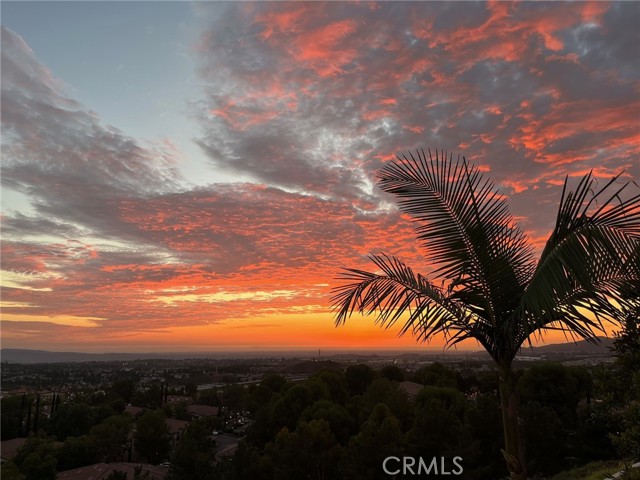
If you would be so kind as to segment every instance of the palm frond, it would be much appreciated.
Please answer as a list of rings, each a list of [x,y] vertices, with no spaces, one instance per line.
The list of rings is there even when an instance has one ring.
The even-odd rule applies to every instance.
[[[455,161],[445,153],[419,151],[386,164],[379,175],[381,189],[398,197],[399,208],[413,218],[418,238],[436,270],[431,278],[448,283],[440,288],[396,258],[384,255],[369,256],[380,271],[373,273],[357,269],[345,269],[340,278],[345,283],[333,289],[332,301],[338,326],[354,313],[377,316],[376,322],[387,328],[399,321],[404,322],[399,334],[411,332],[421,341],[443,333],[450,347],[469,338],[478,341],[500,365],[509,365],[522,344],[536,334],[546,330],[561,330],[571,337],[594,341],[598,333],[606,332],[606,323],[620,317],[620,310],[640,303],[640,195],[627,195],[628,184],[617,186],[615,177],[598,190],[592,174],[586,175],[571,192],[565,181],[555,227],[537,264],[532,261],[532,247],[509,213],[505,200],[476,167],[468,165],[465,159]]]
[[[411,268],[395,257],[371,254],[370,258],[379,269],[381,273],[372,273],[357,269],[345,269],[338,279],[348,282],[334,288],[331,301],[336,313],[336,325],[342,324],[355,312],[365,315],[377,315],[376,322],[388,329],[405,316],[399,336],[411,331],[419,341],[427,341],[438,333],[443,333],[450,339],[455,340],[457,331],[468,330],[473,314],[461,304],[448,296],[446,290],[433,285],[422,275],[414,273]]]
[[[438,266],[435,275],[455,281],[461,286],[458,295],[466,304],[485,315],[495,325],[498,320],[517,306],[517,301],[533,270],[532,249],[525,235],[516,225],[507,208],[505,200],[494,187],[475,166],[469,166],[464,158],[454,162],[451,155],[435,152],[435,158],[429,150],[428,159],[423,150],[398,158],[398,162],[387,163],[379,175],[381,189],[398,196],[400,209],[411,216],[417,224],[417,236],[426,249],[428,259]]]
[[[517,322],[519,317],[526,318],[525,330],[520,334],[526,338],[532,333],[554,323],[586,340],[593,340],[597,334],[605,332],[603,322],[615,317],[617,304],[623,303],[633,289],[629,285],[638,285],[640,281],[640,194],[622,200],[621,194],[630,184],[614,187],[615,177],[599,190],[594,190],[595,179],[589,174],[580,180],[575,190],[567,193],[567,178],[564,186],[555,227],[546,245],[536,269],[523,295],[513,320]],[[592,313],[593,317],[584,314],[584,309]],[[598,199],[604,199],[601,205],[597,205]]]

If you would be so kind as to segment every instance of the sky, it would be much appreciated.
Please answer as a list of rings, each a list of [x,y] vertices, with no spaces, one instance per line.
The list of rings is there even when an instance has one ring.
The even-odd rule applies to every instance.
[[[372,317],[353,316],[346,325],[335,328],[329,300],[341,267],[372,269],[366,254],[378,251],[396,255],[421,272],[430,268],[409,221],[376,185],[376,172],[396,155],[420,148],[444,149],[479,166],[508,198],[511,211],[539,251],[552,228],[565,176],[576,178],[592,170],[601,183],[622,171],[621,182],[640,178],[640,5],[635,2],[351,2],[1,2],[2,169],[1,244],[2,347],[74,351],[193,351],[336,349],[442,349],[442,338],[426,346],[375,325]]]

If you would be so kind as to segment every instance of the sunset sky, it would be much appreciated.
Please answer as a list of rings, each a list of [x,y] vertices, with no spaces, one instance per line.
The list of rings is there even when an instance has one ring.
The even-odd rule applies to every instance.
[[[481,166],[509,199],[510,209],[539,249],[553,225],[564,178],[592,171],[603,181],[624,169],[624,179],[640,179],[640,3],[463,2],[373,3],[2,2],[2,23],[2,347],[78,351],[397,349],[419,348],[411,337],[397,338],[397,329],[380,330],[371,319],[354,316],[344,327],[335,328],[329,306],[330,290],[341,267],[371,268],[365,254],[382,251],[399,256],[420,272],[430,270],[407,219],[396,211],[393,199],[376,188],[375,174],[387,160],[418,147],[446,149]],[[443,343],[436,338],[428,348],[440,351]]]

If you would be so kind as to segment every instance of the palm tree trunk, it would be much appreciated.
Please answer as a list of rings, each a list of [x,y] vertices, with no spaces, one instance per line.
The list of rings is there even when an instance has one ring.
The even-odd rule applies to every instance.
[[[506,365],[499,366],[499,384],[500,400],[504,430],[505,448],[502,452],[505,458],[510,475],[512,480],[526,480],[526,476],[524,456],[518,422],[518,400],[515,389],[515,384],[510,363]]]

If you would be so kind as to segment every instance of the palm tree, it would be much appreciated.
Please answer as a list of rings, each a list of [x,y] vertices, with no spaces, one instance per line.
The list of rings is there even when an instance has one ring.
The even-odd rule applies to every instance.
[[[487,350],[497,365],[505,444],[504,456],[512,479],[526,479],[523,450],[518,427],[518,406],[511,363],[524,342],[549,330],[560,330],[573,339],[581,338],[596,343],[598,333],[606,334],[605,325],[618,319],[618,307],[640,292],[640,194],[623,199],[621,195],[630,186],[617,184],[618,175],[599,189],[591,173],[581,179],[575,190],[569,191],[565,180],[555,227],[536,263],[532,244],[508,211],[506,201],[476,167],[445,153],[419,151],[386,164],[378,174],[381,189],[396,196],[401,210],[414,220],[418,239],[426,250],[426,257],[434,267],[428,277],[415,272],[398,258],[382,254],[371,254],[370,258],[379,270],[375,273],[349,268],[340,274],[343,284],[334,288],[332,300],[338,326],[354,313],[377,316],[376,322],[387,328],[399,321],[403,323],[400,335],[410,332],[420,341],[427,341],[442,333],[449,347],[469,339],[475,340]]]

